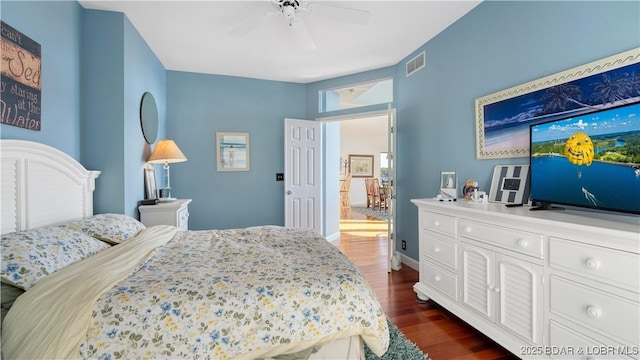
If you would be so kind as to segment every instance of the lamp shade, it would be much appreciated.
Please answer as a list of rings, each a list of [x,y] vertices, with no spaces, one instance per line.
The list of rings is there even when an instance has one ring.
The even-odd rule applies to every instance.
[[[183,162],[188,160],[178,147],[173,140],[164,139],[158,142],[148,160],[149,163],[170,163]]]

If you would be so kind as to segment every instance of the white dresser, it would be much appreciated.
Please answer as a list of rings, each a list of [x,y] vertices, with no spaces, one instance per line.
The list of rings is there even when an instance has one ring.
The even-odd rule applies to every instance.
[[[640,216],[572,210],[530,211],[528,207],[507,208],[501,203],[480,204],[466,201],[444,202],[433,199],[417,199],[411,201],[419,207],[420,281],[413,286],[420,299],[432,299],[518,356],[524,358],[591,359],[640,359]]]
[[[140,220],[145,226],[162,225],[172,225],[184,230],[188,230],[188,219],[189,215],[188,206],[192,199],[177,199],[179,200],[164,203],[160,203],[153,205],[140,205],[138,208],[140,215]]]

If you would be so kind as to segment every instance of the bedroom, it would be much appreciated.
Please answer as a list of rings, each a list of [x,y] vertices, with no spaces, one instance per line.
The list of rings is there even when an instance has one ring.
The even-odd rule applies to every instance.
[[[431,196],[437,191],[440,171],[456,168],[461,179],[476,178],[482,188],[488,188],[492,169],[496,164],[524,163],[527,159],[475,160],[474,101],[478,97],[630,49],[638,45],[637,2],[485,2],[408,57],[426,49],[428,66],[414,76],[404,77],[404,60],[395,66],[309,84],[286,83],[235,77],[166,71],[123,14],[85,10],[76,2],[9,2],[2,2],[2,20],[43,45],[43,130],[38,132],[2,125],[2,138],[16,138],[43,142],[67,152],[87,166],[111,173],[110,177],[98,180],[95,212],[119,212],[137,216],[136,204],[143,196],[142,167],[150,150],[140,135],[137,119],[140,94],[147,90],[157,94],[161,120],[158,138],[172,137],[190,160],[173,166],[172,184],[179,197],[192,198],[190,225],[192,229],[223,228],[261,224],[284,224],[282,182],[276,182],[272,174],[283,171],[282,147],[271,145],[282,142],[282,119],[286,117],[314,119],[318,117],[315,94],[322,89],[390,76],[394,76],[398,126],[398,179],[397,238],[407,240],[406,256],[417,260],[417,212],[410,199]],[[215,131],[242,131],[255,132],[252,138],[253,160],[251,175],[216,173],[213,163]],[[432,156],[443,148],[452,148],[447,158]],[[95,148],[96,143],[108,143],[109,152]],[[591,46],[580,46],[582,39],[589,39]],[[603,25],[583,27],[583,23],[597,23]],[[253,103],[250,109],[236,105]],[[443,134],[447,134],[456,144],[452,144]]]
[[[76,2],[24,2],[2,1],[2,20],[43,45],[43,129],[39,133],[2,125],[2,137],[38,141],[57,147],[80,161],[89,169],[100,169],[105,175],[98,180],[94,212],[117,212],[136,215],[136,203],[143,196],[142,167],[150,149],[141,138],[137,120],[138,95],[148,90],[158,94],[161,115],[160,134],[175,139],[190,160],[172,167],[172,184],[179,197],[192,198],[190,226],[194,229],[219,228],[283,223],[282,185],[273,180],[273,173],[283,171],[282,149],[272,143],[282,143],[282,119],[286,117],[317,118],[315,93],[320,89],[389,76],[394,76],[398,127],[398,238],[407,240],[406,257],[418,260],[417,210],[409,199],[431,196],[437,192],[440,170],[458,169],[461,179],[474,177],[487,189],[494,164],[523,164],[527,159],[475,160],[475,149],[473,101],[481,96],[639,46],[638,22],[639,4],[633,1],[607,2],[485,2],[406,58],[412,58],[418,51],[427,50],[427,68],[407,79],[403,75],[404,60],[394,66],[310,84],[281,83],[262,80],[166,71],[126,19],[120,14],[85,10]],[[253,152],[262,156],[253,160],[251,176],[217,174],[213,165],[215,131],[251,131]],[[448,157],[435,157],[443,149],[448,149]]]

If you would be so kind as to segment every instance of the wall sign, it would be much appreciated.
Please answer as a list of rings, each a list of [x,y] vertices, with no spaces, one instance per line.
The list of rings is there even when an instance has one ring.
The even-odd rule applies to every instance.
[[[0,113],[1,123],[37,131],[41,131],[41,46],[37,43],[4,22],[1,23],[0,51],[1,55],[1,88]]]

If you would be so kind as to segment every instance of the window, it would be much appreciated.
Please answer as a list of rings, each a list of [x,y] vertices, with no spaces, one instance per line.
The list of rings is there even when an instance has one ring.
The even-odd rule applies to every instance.
[[[389,176],[388,161],[388,153],[386,152],[381,152],[380,155],[380,178],[383,180],[388,180]]]
[[[389,103],[393,101],[393,78],[387,78],[369,82],[351,85],[344,87],[319,91],[319,113],[354,108],[371,105]]]

